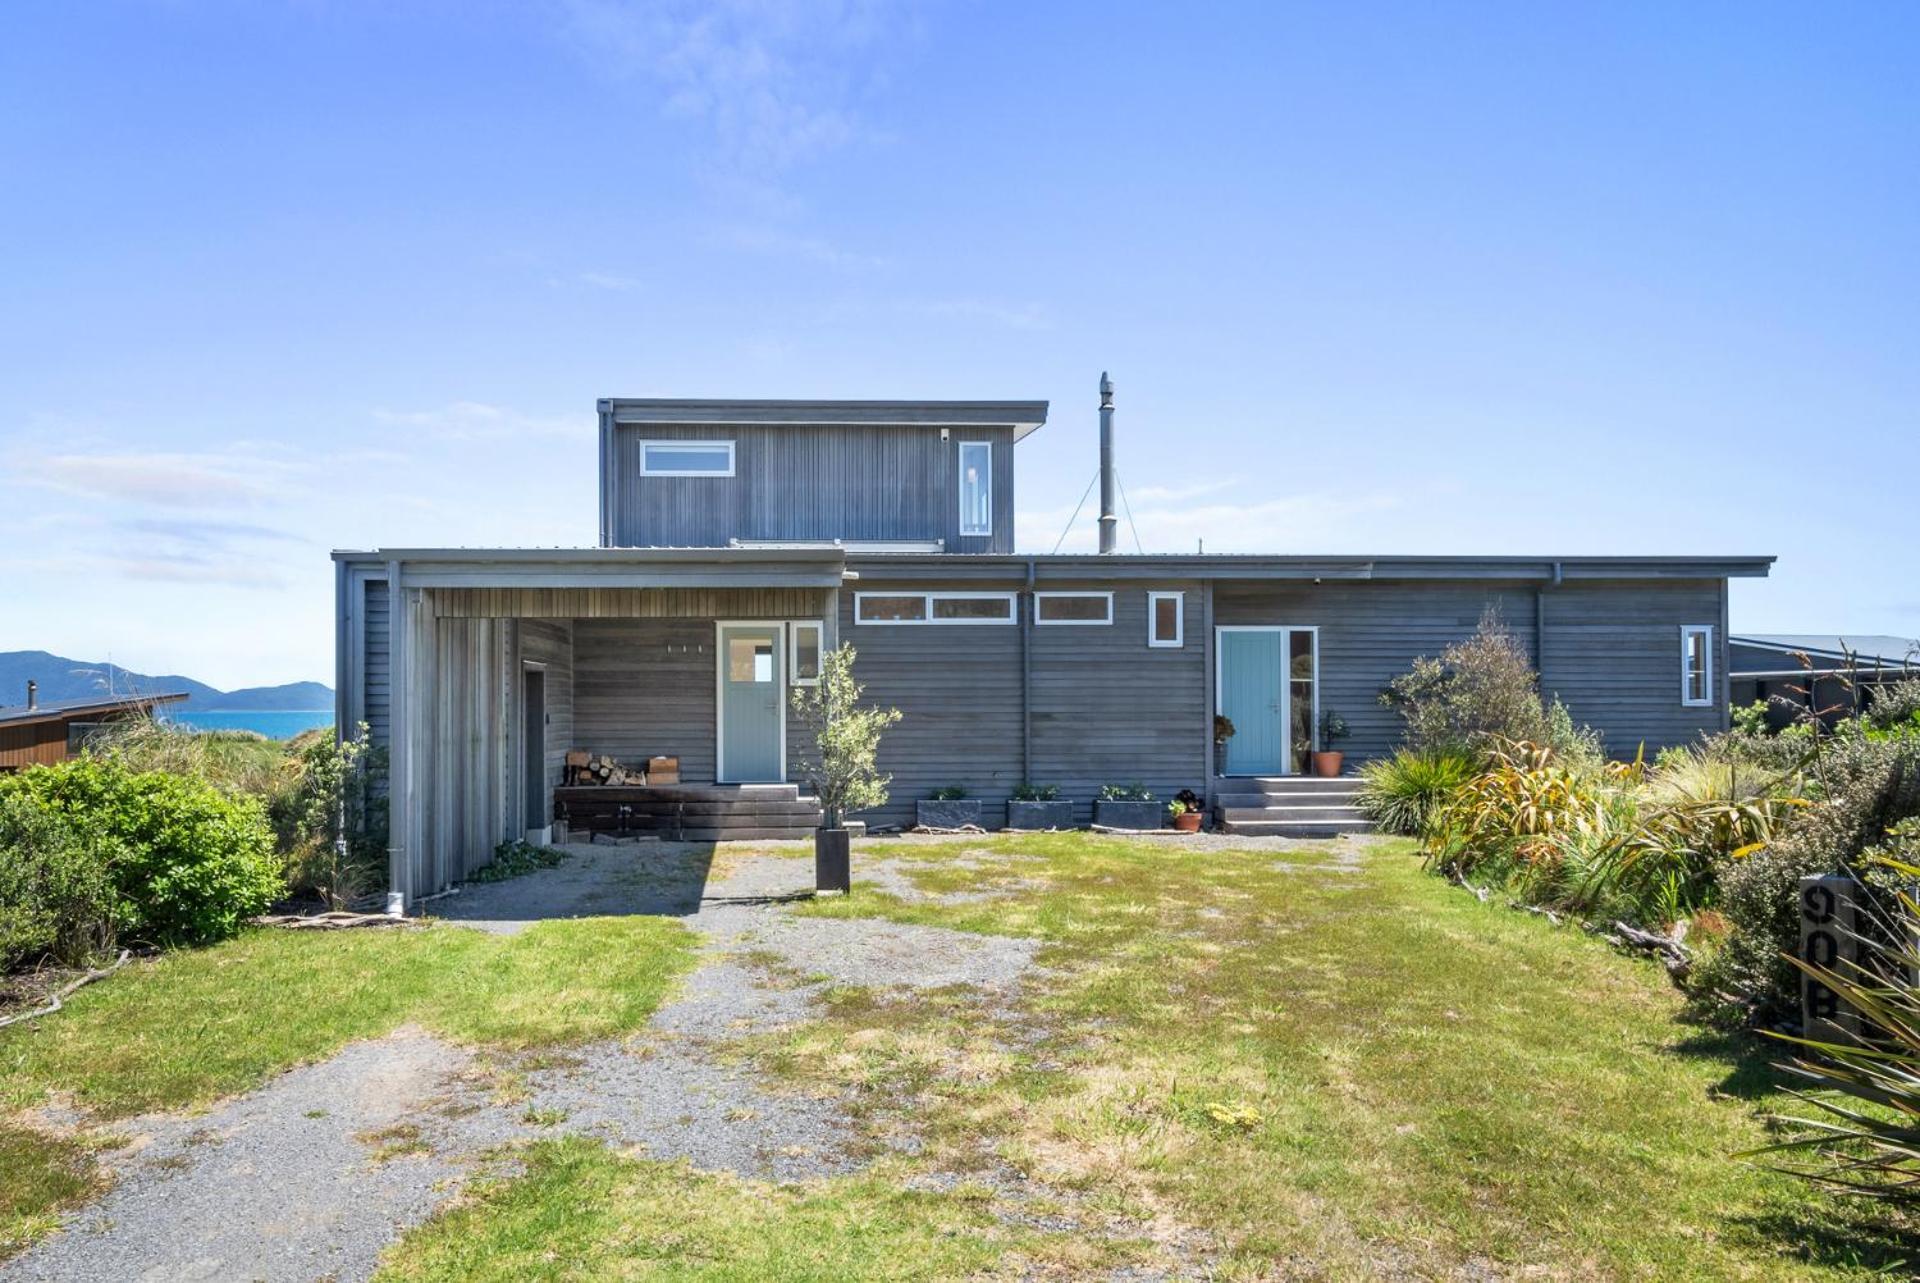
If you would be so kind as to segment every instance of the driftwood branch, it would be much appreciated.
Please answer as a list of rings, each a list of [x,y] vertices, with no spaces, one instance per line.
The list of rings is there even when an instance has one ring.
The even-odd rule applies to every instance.
[[[0,1019],[0,1029],[18,1022],[53,1014],[63,1008],[65,999],[85,985],[112,975],[125,965],[131,955],[131,950],[122,950],[115,962],[107,967],[90,970],[61,988],[52,995],[47,1005],[31,1011],[16,1014]]]
[[[413,924],[413,920],[380,913],[360,913],[335,911],[308,915],[293,914],[265,915],[251,919],[255,925],[301,930],[329,930],[405,926]]]
[[[1510,908],[1545,917],[1554,926],[1562,926],[1562,917],[1554,911],[1543,906],[1526,904],[1515,900],[1508,901]]]
[[[1611,925],[1611,938],[1623,946],[1657,954],[1661,957],[1669,973],[1676,979],[1684,979],[1692,966],[1693,953],[1677,939],[1640,929],[1617,919]]]
[[[1490,902],[1491,892],[1473,885],[1456,869],[1451,875],[1451,880],[1457,885],[1473,894],[1480,902],[1485,903]]]
[[[947,827],[924,825],[917,825],[906,831],[917,834],[951,835],[960,834],[983,834],[987,831],[979,825],[968,824],[956,827]]]

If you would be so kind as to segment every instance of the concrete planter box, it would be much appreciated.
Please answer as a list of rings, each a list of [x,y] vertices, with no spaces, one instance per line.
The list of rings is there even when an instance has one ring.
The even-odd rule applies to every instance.
[[[1096,800],[1095,805],[1095,823],[1102,826],[1121,829],[1154,830],[1164,827],[1166,803],[1158,801],[1132,801]]]
[[[1068,829],[1074,828],[1073,817],[1073,804],[1068,801],[1029,801],[1011,800],[1008,804],[1008,828],[1022,830]]]
[[[916,802],[916,824],[922,827],[943,828],[961,828],[969,825],[982,826],[981,801],[974,799],[956,800],[921,800]]]

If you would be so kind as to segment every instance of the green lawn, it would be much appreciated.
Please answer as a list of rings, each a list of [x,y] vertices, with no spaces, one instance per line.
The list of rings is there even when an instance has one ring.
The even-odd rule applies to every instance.
[[[1766,1137],[1759,1115],[1779,1103],[1753,1043],[1680,1024],[1680,1001],[1662,972],[1578,931],[1474,900],[1424,873],[1404,844],[1376,846],[1358,873],[1281,867],[1278,857],[1061,835],[992,839],[965,847],[975,869],[953,864],[956,847],[863,847],[907,859],[924,889],[1011,888],[1007,900],[950,905],[895,900],[869,888],[803,911],[842,917],[872,916],[1042,939],[1049,975],[1018,1011],[1000,1012],[965,990],[906,998],[868,990],[836,991],[819,1020],[743,1048],[800,1086],[855,1085],[854,1122],[878,1126],[908,1098],[928,1144],[916,1157],[884,1159],[893,1179],[843,1178],[794,1194],[683,1176],[662,1165],[577,1144],[541,1153],[526,1178],[501,1182],[408,1238],[389,1258],[391,1278],[877,1278],[1078,1271],[1123,1260],[1181,1268],[1156,1242],[1209,1243],[1223,1278],[1505,1275],[1561,1279],[1810,1279],[1852,1277],[1905,1256],[1907,1244],[1800,1184],[1727,1157]],[[992,1199],[977,1187],[905,1198],[909,1174],[1026,1172],[1058,1196],[1052,1213],[1104,1232],[1037,1231],[1022,1220],[983,1216]]]
[[[144,1111],[198,1106],[256,1086],[283,1069],[324,1058],[351,1041],[383,1035],[404,1024],[419,1025],[457,1041],[491,1048],[518,1049],[613,1036],[640,1028],[693,956],[693,936],[675,921],[635,918],[549,922],[507,938],[451,926],[328,933],[255,930],[219,947],[174,952],[80,991],[54,1017],[0,1031],[0,1168],[9,1176],[0,1195],[0,1255],[46,1228],[48,1214],[89,1193],[95,1182],[82,1144],[5,1121],[6,1115],[54,1099],[69,1100],[104,1121]]]
[[[1752,1040],[1688,1027],[1664,973],[1576,930],[1480,902],[1421,872],[1404,843],[1373,846],[1357,871],[1334,869],[1330,852],[1207,853],[1179,844],[1051,834],[943,845],[863,844],[855,860],[898,856],[925,890],[1003,888],[1004,898],[956,904],[896,900],[869,887],[794,911],[840,917],[878,917],[1039,939],[1041,969],[1013,1005],[960,987],[927,995],[841,987],[801,1026],[740,1039],[730,1051],[799,1089],[853,1089],[846,1114],[876,1162],[852,1177],[768,1187],[556,1136],[520,1154],[390,1251],[382,1276],[394,1279],[815,1279],[1073,1276],[1129,1264],[1230,1278],[1525,1277],[1557,1279],[1818,1279],[1851,1277],[1920,1252],[1905,1235],[1792,1181],[1727,1157],[1767,1138],[1760,1115],[1781,1104]],[[0,1036],[0,1106],[68,1092],[100,1116],[207,1102],[361,1037],[413,1022],[463,1040],[507,1048],[603,1036],[639,1027],[689,953],[685,933],[669,922],[630,920],[551,923],[507,940],[453,928],[390,934],[256,933],[220,948],[177,955],[85,990],[60,1017]],[[91,1188],[78,1145],[0,1128],[8,1234],[30,1232]],[[890,1151],[881,1134],[909,1117],[923,1139],[918,1153]]]

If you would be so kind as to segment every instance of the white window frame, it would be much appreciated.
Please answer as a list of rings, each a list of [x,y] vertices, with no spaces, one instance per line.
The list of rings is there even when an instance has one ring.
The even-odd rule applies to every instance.
[[[1184,649],[1184,591],[1149,591],[1147,595],[1147,618],[1148,648]],[[1157,638],[1155,631],[1157,620],[1157,604],[1164,600],[1172,600],[1175,604],[1175,635],[1170,641]]]
[[[690,440],[646,439],[638,442],[639,449],[640,475],[652,477],[708,478],[713,479],[730,478],[736,475],[735,441],[730,440]],[[652,468],[648,466],[648,453],[655,446],[674,449],[723,449],[726,454],[726,470],[722,471]]]
[[[1680,680],[1681,705],[1687,707],[1713,707],[1717,705],[1714,666],[1714,626],[1698,625],[1681,625]],[[1692,698],[1690,688],[1690,664],[1691,640],[1696,634],[1704,637],[1703,655],[1703,684],[1704,698]]]
[[[1114,619],[1114,594],[1110,591],[1038,591],[1033,594],[1033,623],[1037,627],[1110,626]],[[1097,598],[1104,600],[1105,610],[1104,617],[1096,619],[1044,619],[1041,614],[1041,602],[1046,600]]]
[[[971,441],[963,440],[958,443],[956,474],[956,500],[958,512],[958,534],[967,537],[990,536],[993,532],[993,443],[989,441]],[[986,518],[984,526],[976,527],[968,525],[966,466],[967,452],[974,446],[986,451],[986,466],[982,473]]]
[[[787,640],[789,679],[791,686],[817,686],[820,680],[818,673],[811,677],[802,677],[799,671],[799,651],[798,638],[803,631],[810,630],[816,634],[815,652],[819,663],[824,663],[825,653],[825,626],[823,620],[796,620],[788,622],[788,636]]]
[[[1018,623],[1015,594],[1011,592],[941,591],[924,592],[876,590],[855,593],[854,623],[858,626],[1006,626]],[[1005,618],[975,619],[935,618],[934,602],[942,600],[1000,600],[1008,604]],[[923,598],[925,618],[909,620],[899,619],[868,619],[863,616],[864,601],[869,597],[889,598],[918,597]]]

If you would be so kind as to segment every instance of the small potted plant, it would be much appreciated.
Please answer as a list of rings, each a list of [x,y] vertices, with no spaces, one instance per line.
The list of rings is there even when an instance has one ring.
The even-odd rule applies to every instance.
[[[1059,788],[1054,785],[1040,785],[1024,782],[1014,790],[1008,805],[1008,828],[1019,830],[1045,830],[1068,829],[1073,827],[1072,802],[1059,800]]]
[[[1201,811],[1176,798],[1167,805],[1167,812],[1173,828],[1181,832],[1195,832],[1199,830],[1202,818]]]
[[[1213,720],[1213,740],[1215,751],[1215,775],[1225,775],[1228,743],[1236,733],[1236,727],[1230,718],[1217,713]]]
[[[916,802],[916,823],[921,828],[954,829],[981,826],[981,803],[976,799],[969,799],[965,788],[957,784],[934,789],[929,798]]]
[[[1117,829],[1148,830],[1160,828],[1162,812],[1153,795],[1143,784],[1103,784],[1095,803],[1095,824]]]
[[[1335,750],[1332,746],[1349,735],[1348,724],[1342,716],[1336,712],[1329,710],[1322,715],[1320,728],[1322,749],[1311,754],[1312,771],[1315,775],[1323,777],[1335,777],[1341,774],[1344,757],[1342,752]]]

